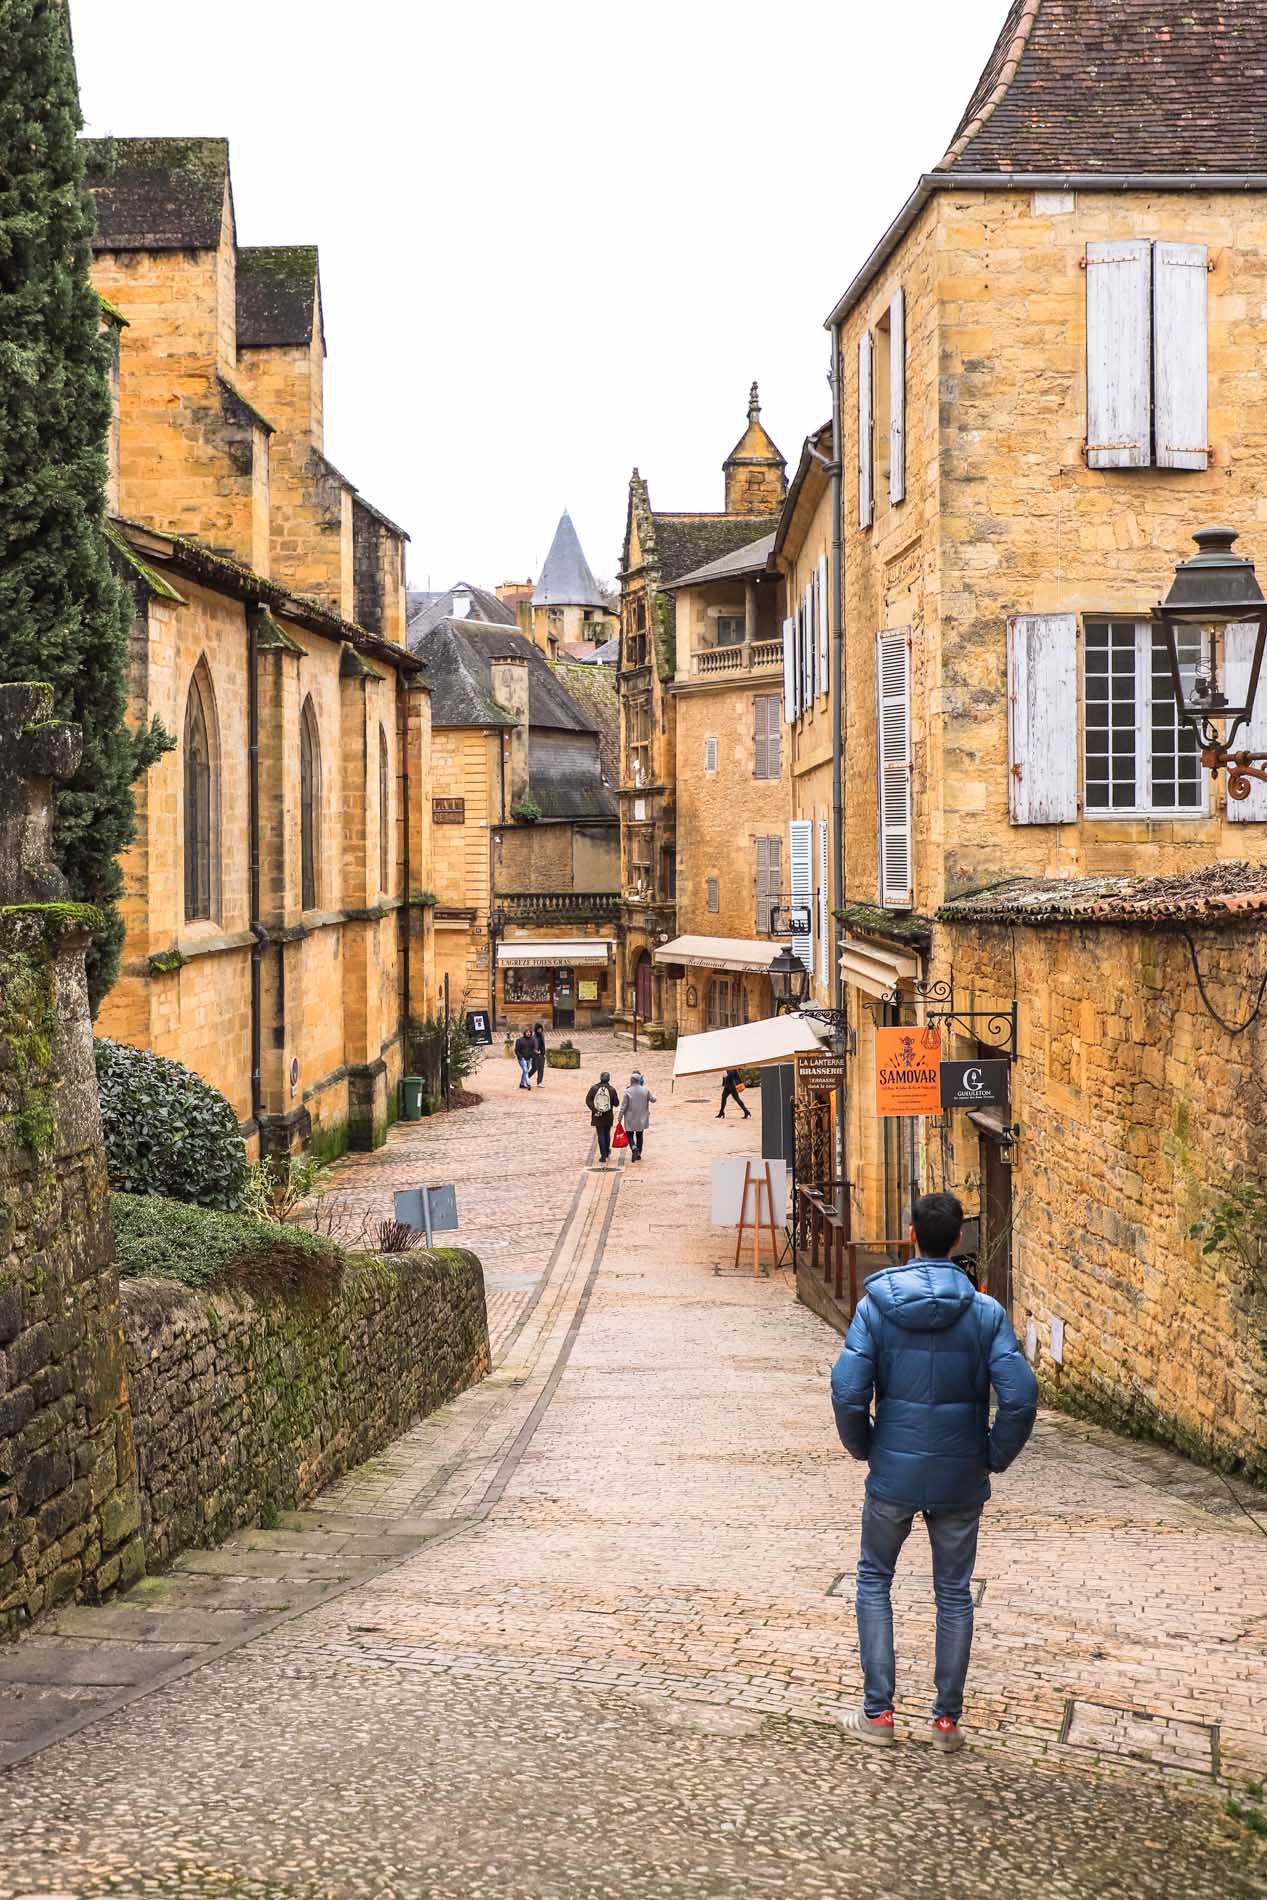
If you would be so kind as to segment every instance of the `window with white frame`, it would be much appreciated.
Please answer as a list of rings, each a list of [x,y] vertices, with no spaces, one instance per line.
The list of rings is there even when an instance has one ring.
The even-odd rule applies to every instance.
[[[1084,628],[1083,709],[1084,810],[1089,817],[1198,813],[1205,811],[1205,775],[1201,769],[1199,741],[1191,728],[1178,720],[1164,632],[1149,621],[1124,620],[1087,621]],[[1180,664],[1193,664],[1198,656],[1199,629],[1180,632]]]

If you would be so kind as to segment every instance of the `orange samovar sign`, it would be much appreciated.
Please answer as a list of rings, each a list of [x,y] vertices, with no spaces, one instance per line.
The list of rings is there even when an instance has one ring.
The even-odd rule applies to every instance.
[[[877,1112],[880,1117],[907,1117],[942,1114],[940,1032],[936,1029],[912,1026],[876,1029],[876,1092]]]

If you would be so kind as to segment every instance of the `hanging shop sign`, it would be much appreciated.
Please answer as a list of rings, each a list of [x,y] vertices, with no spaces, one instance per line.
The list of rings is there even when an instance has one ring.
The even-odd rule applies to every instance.
[[[1007,1106],[1009,1102],[1009,1063],[1005,1060],[992,1059],[972,1061],[944,1061],[941,1065],[941,1106],[943,1110],[971,1110]]]
[[[798,1054],[795,1059],[797,1091],[816,1093],[832,1093],[845,1085],[845,1062],[843,1054],[828,1052]]]
[[[876,1028],[876,1106],[879,1117],[911,1117],[941,1114],[941,1047],[939,1030],[917,1026]]]
[[[794,901],[781,901],[772,907],[770,912],[769,935],[778,938],[793,938],[810,935],[812,928],[812,911],[810,905]]]
[[[460,825],[465,823],[465,797],[433,797],[433,823],[437,825],[451,824]]]

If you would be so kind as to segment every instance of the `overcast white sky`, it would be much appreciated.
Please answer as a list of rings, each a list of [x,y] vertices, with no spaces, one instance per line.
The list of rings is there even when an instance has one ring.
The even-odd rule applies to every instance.
[[[85,120],[94,135],[228,135],[240,242],[319,244],[327,331],[327,454],[370,500],[409,529],[412,584],[495,583],[538,573],[561,507],[569,506],[594,571],[610,579],[618,564],[629,469],[639,465],[661,510],[721,507],[721,462],[743,430],[748,383],[760,380],[766,425],[794,468],[803,435],[827,415],[825,316],[922,171],[940,158],[1006,13],[1006,0],[910,0],[877,8],[849,0],[642,0],[637,8],[587,0],[460,0],[458,5],[362,0],[222,0],[211,10],[157,0],[71,0]]]

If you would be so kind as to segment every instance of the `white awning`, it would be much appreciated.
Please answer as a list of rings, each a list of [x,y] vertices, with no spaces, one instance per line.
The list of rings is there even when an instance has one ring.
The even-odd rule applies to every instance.
[[[680,1037],[676,1048],[674,1078],[724,1072],[732,1068],[762,1067],[791,1061],[797,1053],[818,1052],[826,1033],[798,1015],[783,1015],[742,1025]]]
[[[917,979],[921,972],[921,960],[916,953],[893,948],[862,938],[846,935],[839,966],[846,983],[877,1000],[885,1000],[900,981]]]
[[[780,945],[772,941],[730,939],[688,935],[677,938],[653,951],[653,961],[716,970],[767,973]]]
[[[497,947],[497,962],[534,966],[572,966],[584,964],[608,964],[615,940],[599,939],[580,940],[502,940]]]

